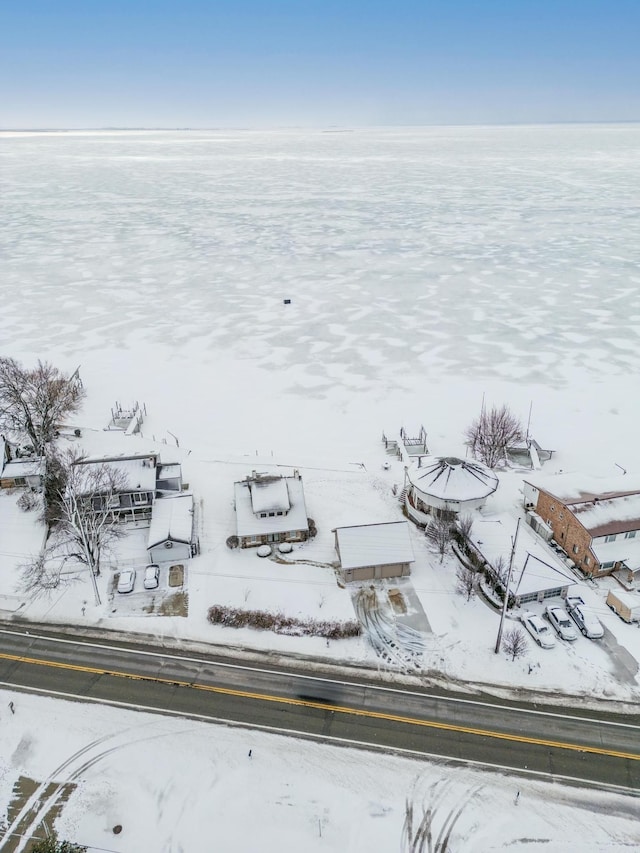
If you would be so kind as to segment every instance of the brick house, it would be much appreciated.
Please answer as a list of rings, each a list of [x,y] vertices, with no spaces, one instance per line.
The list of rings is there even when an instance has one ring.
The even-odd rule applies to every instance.
[[[583,573],[596,577],[621,572],[637,572],[640,567],[640,488],[633,488],[633,483],[625,477],[607,481],[586,477],[578,478],[574,475],[558,475],[544,485],[524,481],[524,507],[548,526],[555,541]]]

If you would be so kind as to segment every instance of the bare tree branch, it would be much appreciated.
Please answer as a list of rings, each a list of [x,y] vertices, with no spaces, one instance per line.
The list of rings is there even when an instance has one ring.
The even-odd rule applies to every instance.
[[[456,574],[457,583],[456,585],[457,591],[466,596],[466,600],[468,601],[475,595],[476,579],[476,573],[471,569],[461,564],[457,569]]]
[[[68,415],[78,411],[84,396],[82,387],[49,363],[39,361],[34,369],[26,369],[17,360],[3,356],[0,360],[0,428],[29,442],[38,455],[44,455],[45,447],[53,438],[57,427]]]
[[[43,591],[54,589],[66,582],[67,573],[73,574],[73,569],[64,569],[68,565],[75,568],[76,576],[84,569],[90,573],[97,604],[99,600],[96,578],[100,574],[101,560],[110,550],[115,541],[124,534],[124,530],[118,523],[119,494],[126,490],[127,482],[125,473],[106,464],[89,464],[72,449],[61,457],[51,454],[57,469],[56,477],[49,483],[49,512],[55,522],[45,553],[28,566],[23,566],[23,580],[25,591],[41,587]]]
[[[522,629],[518,626],[514,626],[505,633],[502,644],[502,648],[507,654],[511,656],[512,661],[526,654],[528,647],[526,637]]]
[[[427,540],[433,547],[440,556],[440,562],[442,562],[444,557],[448,552],[451,546],[452,535],[455,525],[455,514],[449,511],[442,510],[433,515],[425,529],[425,536]]]
[[[503,405],[500,409],[494,406],[489,411],[483,410],[481,414],[465,431],[466,442],[470,449],[474,458],[479,460],[490,468],[494,468],[506,458],[506,450],[509,445],[524,438],[524,431],[520,422],[507,406]]]

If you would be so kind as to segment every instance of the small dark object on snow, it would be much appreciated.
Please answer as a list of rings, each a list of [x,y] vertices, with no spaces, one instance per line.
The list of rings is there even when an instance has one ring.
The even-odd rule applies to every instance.
[[[10,710],[12,714],[15,714],[15,710],[13,701],[10,701],[8,704]]]
[[[518,791],[515,798],[515,805],[517,805],[519,800],[520,795],[520,791]]]
[[[252,756],[252,749],[250,749],[248,755],[249,758],[253,757]]]
[[[117,835],[121,833],[123,828],[122,825],[119,824],[114,826],[112,830],[114,835]]]
[[[283,302],[286,305],[291,304],[291,299],[284,299]]]

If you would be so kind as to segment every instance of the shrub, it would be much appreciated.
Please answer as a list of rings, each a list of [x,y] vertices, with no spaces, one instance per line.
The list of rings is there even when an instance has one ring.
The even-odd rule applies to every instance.
[[[212,624],[222,625],[226,627],[239,628],[249,627],[260,630],[270,630],[275,633],[292,636],[317,636],[328,639],[343,639],[358,636],[360,632],[360,624],[354,620],[343,622],[328,620],[298,619],[284,614],[258,610],[246,610],[218,605],[213,605],[208,612],[208,621]]]

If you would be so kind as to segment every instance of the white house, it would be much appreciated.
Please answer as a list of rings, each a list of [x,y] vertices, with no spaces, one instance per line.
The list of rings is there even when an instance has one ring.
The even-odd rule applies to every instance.
[[[339,558],[341,578],[346,582],[406,576],[410,574],[410,566],[415,560],[406,521],[393,522],[352,526],[335,528],[335,547]]]
[[[158,498],[153,505],[147,548],[150,563],[175,562],[188,560],[194,554],[194,503],[192,494],[184,493]]]
[[[432,513],[439,511],[447,511],[462,513],[482,507],[489,496],[495,492],[498,486],[498,479],[494,472],[480,462],[460,459],[456,457],[440,457],[428,456],[419,458],[417,463],[406,468],[405,489],[405,505],[408,516],[419,525],[428,525]]]
[[[27,487],[38,491],[42,488],[45,470],[45,458],[26,453],[0,436],[0,488]]]
[[[283,541],[292,542],[305,541],[310,536],[302,480],[298,471],[294,471],[292,477],[254,472],[244,480],[234,483],[237,538],[242,548]]]

